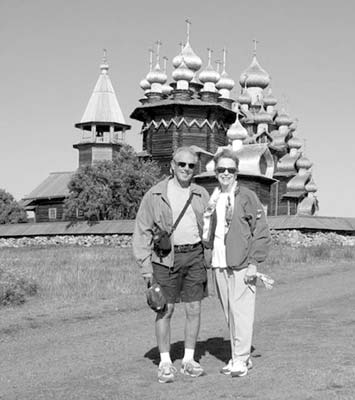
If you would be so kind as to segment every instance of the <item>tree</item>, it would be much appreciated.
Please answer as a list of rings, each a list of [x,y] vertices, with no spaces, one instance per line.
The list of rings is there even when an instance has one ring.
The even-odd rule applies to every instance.
[[[0,224],[9,224],[27,222],[27,217],[25,209],[17,202],[11,194],[7,192],[3,189],[0,189]]]
[[[146,191],[155,183],[159,180],[160,170],[155,162],[139,159],[133,149],[127,145],[123,145],[120,151],[113,161],[106,161],[96,162],[95,164],[81,167],[73,176],[69,184],[69,197],[65,200],[64,207],[65,218],[76,219],[79,217],[86,220],[91,220],[134,219],[136,214],[141,200]]]

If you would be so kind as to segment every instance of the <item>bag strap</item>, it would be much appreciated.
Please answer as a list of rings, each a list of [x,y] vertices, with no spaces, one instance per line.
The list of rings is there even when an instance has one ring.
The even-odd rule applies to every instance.
[[[175,222],[169,235],[170,237],[178,225],[186,211],[192,200],[194,194],[192,191],[191,193],[183,208]]]

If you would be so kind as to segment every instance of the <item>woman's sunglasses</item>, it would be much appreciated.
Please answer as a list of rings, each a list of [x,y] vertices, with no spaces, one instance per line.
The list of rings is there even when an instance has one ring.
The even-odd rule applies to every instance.
[[[217,173],[223,173],[227,170],[229,174],[235,174],[237,171],[237,169],[233,167],[229,168],[225,167],[220,167],[216,168]]]
[[[183,168],[185,168],[187,165],[190,170],[194,169],[196,164],[194,163],[178,162],[175,163],[180,167]]]

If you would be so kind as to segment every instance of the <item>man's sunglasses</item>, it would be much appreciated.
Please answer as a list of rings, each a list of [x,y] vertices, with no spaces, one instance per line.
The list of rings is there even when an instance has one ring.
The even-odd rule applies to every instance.
[[[233,167],[229,168],[225,167],[220,167],[216,168],[217,173],[223,173],[227,170],[229,174],[235,174],[237,171],[237,169]]]
[[[185,168],[187,165],[190,170],[194,169],[196,164],[194,163],[178,162],[175,163],[180,167],[183,168]]]

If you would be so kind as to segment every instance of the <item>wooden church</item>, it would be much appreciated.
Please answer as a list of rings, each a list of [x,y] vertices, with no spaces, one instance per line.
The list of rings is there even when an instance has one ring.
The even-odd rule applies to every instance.
[[[168,173],[172,153],[179,146],[194,145],[200,156],[200,161],[195,180],[211,192],[216,183],[212,158],[215,153],[227,145],[237,152],[240,161],[238,180],[241,185],[246,185],[257,193],[268,215],[314,215],[318,209],[318,201],[315,195],[317,188],[312,177],[311,162],[305,157],[301,140],[296,135],[297,120],[291,119],[284,109],[277,110],[277,99],[273,96],[270,86],[270,76],[260,65],[256,56],[256,40],[251,65],[240,75],[239,82],[242,91],[236,100],[231,99],[231,92],[236,82],[226,73],[226,50],[223,51],[222,71],[213,68],[210,49],[207,65],[202,69],[202,60],[193,50],[190,43],[189,24],[187,20],[187,39],[179,54],[172,61],[173,70],[170,80],[166,74],[166,58],[162,69],[160,65],[160,42],[157,42],[156,59],[153,66],[153,51],[150,52],[150,67],[145,79],[139,83],[145,95],[140,101],[141,105],[134,110],[131,117],[142,122],[143,155],[157,161],[161,167],[163,173]]]

